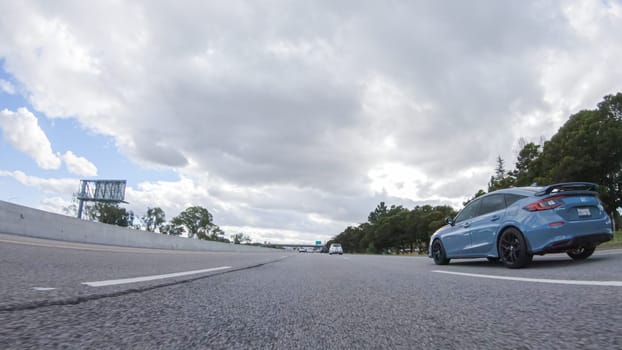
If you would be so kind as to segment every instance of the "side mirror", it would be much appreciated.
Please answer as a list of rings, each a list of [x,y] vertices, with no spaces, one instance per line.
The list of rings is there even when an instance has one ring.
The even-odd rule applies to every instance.
[[[450,225],[450,226],[454,226],[455,222],[454,222],[453,218],[449,217],[446,218],[446,223]]]

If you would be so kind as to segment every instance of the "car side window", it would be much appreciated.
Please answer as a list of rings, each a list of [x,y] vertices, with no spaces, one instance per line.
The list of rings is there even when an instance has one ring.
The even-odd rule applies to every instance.
[[[514,194],[505,194],[505,196],[506,206],[508,207],[517,201],[523,198],[525,198],[525,196]]]
[[[460,211],[460,213],[456,216],[455,221],[456,223],[459,222],[473,218],[477,213],[481,203],[481,200],[475,200],[470,203],[464,208]]]
[[[494,195],[490,195],[485,197],[481,199],[481,204],[478,215],[482,215],[496,211],[501,210],[506,208],[506,203],[504,194],[496,194]]]

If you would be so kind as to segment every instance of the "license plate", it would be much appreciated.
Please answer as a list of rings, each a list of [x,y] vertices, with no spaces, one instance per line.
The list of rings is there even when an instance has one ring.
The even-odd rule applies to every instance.
[[[577,208],[578,215],[581,217],[591,216],[591,212],[589,208]]]

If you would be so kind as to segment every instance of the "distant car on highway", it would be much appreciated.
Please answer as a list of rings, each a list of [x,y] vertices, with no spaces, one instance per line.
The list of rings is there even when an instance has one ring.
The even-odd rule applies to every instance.
[[[334,243],[330,245],[329,251],[329,255],[336,254],[342,255],[343,253],[342,246],[338,243]]]
[[[307,251],[308,250],[304,247],[300,247],[299,249],[298,247],[298,252],[301,253],[306,253]]]
[[[565,252],[573,259],[580,260],[585,259],[592,255],[597,245],[613,238],[612,223],[598,197],[597,184],[582,182],[557,183],[546,187],[523,187],[498,190],[472,200],[460,211],[454,219],[448,218],[447,225],[436,231],[430,239],[429,255],[438,266],[448,264],[452,258],[487,258],[491,261],[502,261],[507,268],[520,268],[529,264],[534,255]]]

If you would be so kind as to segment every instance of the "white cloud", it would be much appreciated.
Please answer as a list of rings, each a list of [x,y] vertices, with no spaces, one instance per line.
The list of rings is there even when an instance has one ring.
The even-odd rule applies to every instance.
[[[46,194],[60,194],[71,197],[71,194],[77,192],[79,185],[79,180],[73,179],[68,179],[44,178],[28,175],[21,171],[8,171],[0,170],[0,176],[10,177],[22,184],[31,187],[36,187]]]
[[[4,92],[8,94],[15,94],[16,91],[14,85],[7,81],[2,79],[0,79],[0,91]]]
[[[97,176],[97,167],[91,162],[85,158],[76,156],[73,152],[68,151],[61,156],[69,172],[76,175],[94,177],[92,176]]]
[[[113,137],[120,151],[138,164],[173,169],[180,174],[180,181],[144,183],[128,189],[128,197],[139,213],[156,204],[175,214],[190,204],[213,208],[218,225],[254,229],[268,239],[271,231],[288,238],[295,231],[302,237],[333,235],[349,223],[364,219],[380,200],[411,206],[425,201],[458,205],[487,183],[500,154],[509,168],[514,163],[518,138],[537,141],[553,134],[571,114],[583,108],[594,108],[603,95],[621,91],[622,13],[619,2],[577,0],[560,2],[393,2],[391,7],[381,3],[287,2],[270,5],[233,0],[224,5],[205,2],[184,5],[141,3],[75,3],[50,5],[44,1],[1,3],[0,52],[6,70],[26,92],[35,109],[50,117],[75,118],[85,129]],[[52,168],[60,163],[49,147],[27,152]],[[85,175],[98,170],[89,165],[78,167]]]
[[[196,182],[189,178],[184,177],[177,181],[167,181],[147,182],[139,183],[136,187],[126,186],[126,199],[129,203],[130,208],[139,216],[143,215],[146,211],[148,207],[161,207],[165,212],[167,219],[171,219],[185,209],[191,206],[201,206],[207,208],[212,212],[213,204],[209,202],[209,197],[206,188],[200,186]]]
[[[16,149],[26,154],[36,162],[38,166],[44,169],[57,169],[61,166],[61,161],[53,152],[50,142],[43,130],[39,127],[37,118],[26,108],[20,108],[15,112],[5,109],[0,112],[0,127],[3,131],[3,137],[8,142]]]

